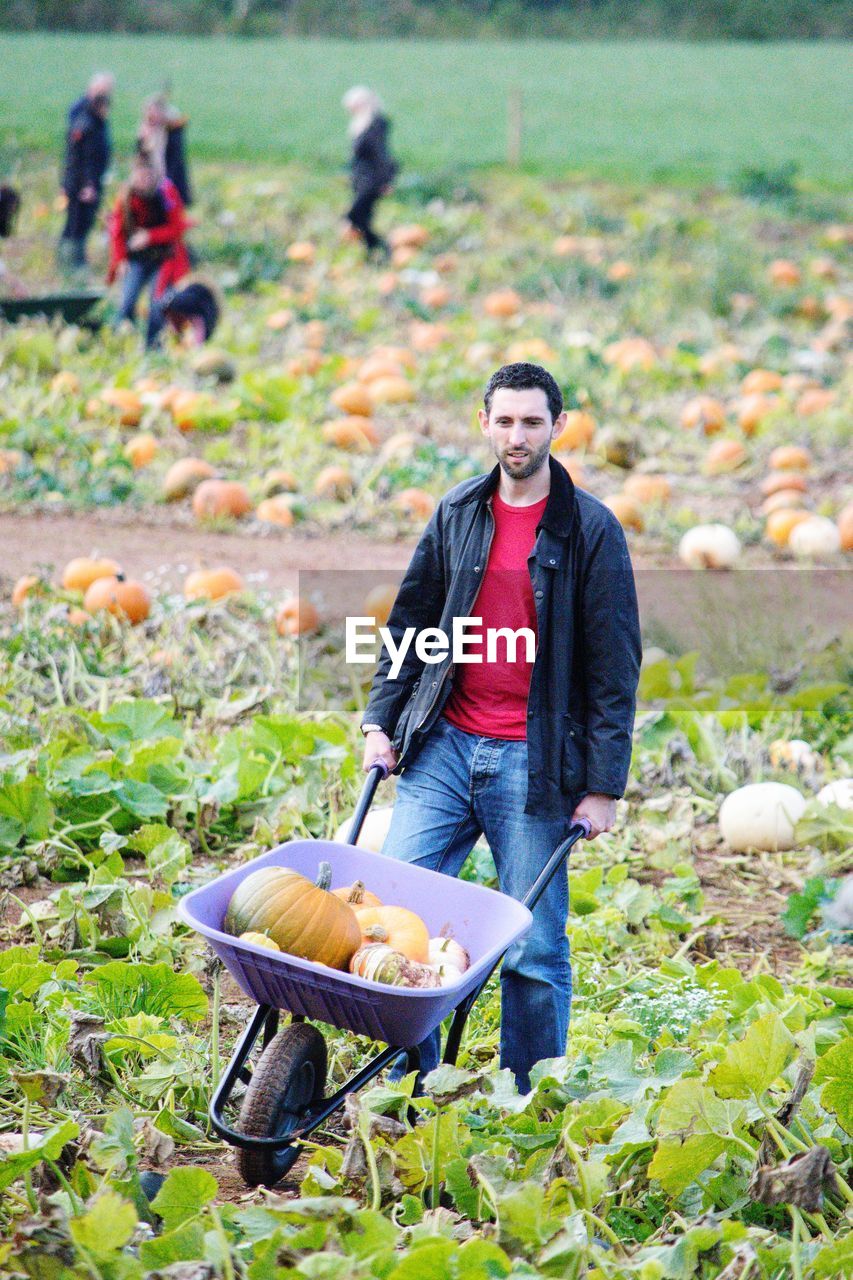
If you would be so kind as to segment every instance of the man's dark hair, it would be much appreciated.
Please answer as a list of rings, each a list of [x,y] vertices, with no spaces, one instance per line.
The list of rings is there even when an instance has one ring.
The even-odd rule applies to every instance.
[[[495,392],[500,389],[523,390],[537,388],[542,390],[546,397],[552,421],[556,420],[563,408],[563,397],[557,382],[547,370],[538,365],[526,362],[519,362],[502,366],[490,378],[484,393],[484,402],[486,414],[490,414],[492,401]]]
[[[13,187],[3,184],[0,188],[0,237],[5,238],[11,236],[20,204],[20,197],[17,191]]]

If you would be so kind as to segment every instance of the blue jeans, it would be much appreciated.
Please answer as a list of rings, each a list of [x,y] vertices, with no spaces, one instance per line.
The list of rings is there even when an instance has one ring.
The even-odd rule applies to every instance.
[[[129,260],[122,284],[122,298],[116,323],[126,319],[133,322],[139,297],[149,283],[154,280],[160,268],[160,263],[151,264],[138,260]],[[153,298],[153,290],[150,302],[146,338],[146,347],[155,346],[165,321],[161,305]]]
[[[568,833],[571,819],[529,816],[524,813],[527,790],[527,742],[468,735],[441,717],[415,759],[398,778],[396,803],[382,854],[457,876],[479,836],[484,833],[494,856],[501,892],[522,900],[552,852]],[[519,1090],[529,1091],[529,1069],[542,1058],[562,1056],[566,1049],[572,986],[569,944],[566,931],[568,908],[568,878],[565,871],[556,873],[534,910],[531,930],[506,953],[501,972],[501,1067],[513,1070]],[[439,1065],[440,1041],[438,1028],[420,1045],[422,1074]]]

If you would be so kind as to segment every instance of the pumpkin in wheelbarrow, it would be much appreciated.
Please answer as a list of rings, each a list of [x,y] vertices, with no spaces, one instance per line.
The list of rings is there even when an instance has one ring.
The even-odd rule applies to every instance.
[[[294,870],[277,867],[262,868],[246,877],[232,895],[225,917],[224,930],[238,936],[248,933],[264,933],[277,944],[281,951],[337,969],[346,969],[362,941],[361,931],[352,907],[329,891],[331,880],[331,864],[322,862],[315,883]]]

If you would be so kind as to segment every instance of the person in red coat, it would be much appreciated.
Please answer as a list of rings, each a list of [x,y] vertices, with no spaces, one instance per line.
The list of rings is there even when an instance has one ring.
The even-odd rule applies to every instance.
[[[155,159],[143,154],[134,160],[129,183],[120,193],[109,219],[111,253],[107,281],[122,278],[122,295],[117,322],[134,320],[137,302],[144,289],[153,282],[146,337],[146,347],[156,346],[165,321],[163,310],[157,301],[190,271],[190,262],[183,237],[188,224],[182,200],[174,184],[164,177]]]

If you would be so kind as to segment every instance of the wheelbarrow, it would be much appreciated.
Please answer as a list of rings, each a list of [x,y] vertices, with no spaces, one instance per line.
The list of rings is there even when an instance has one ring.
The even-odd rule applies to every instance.
[[[42,315],[50,320],[58,316],[65,324],[74,324],[81,323],[91,327],[98,327],[98,321],[93,318],[86,318],[91,310],[106,297],[103,290],[91,289],[73,292],[61,292],[38,296],[18,298],[0,298],[0,319],[13,323],[19,320]]]
[[[239,1170],[246,1184],[273,1186],[291,1169],[301,1152],[301,1143],[343,1106],[347,1095],[364,1087],[404,1052],[410,1071],[419,1069],[418,1044],[453,1012],[443,1055],[444,1063],[455,1064],[469,1012],[507,949],[531,927],[531,911],[577,841],[591,831],[586,820],[572,826],[521,902],[493,890],[358,848],[356,843],[379,782],[388,774],[379,761],[370,769],[352,819],[347,845],[323,840],[292,840],[187,894],[178,907],[183,920],[205,937],[243,991],[258,1004],[210,1101],[209,1118],[216,1133],[237,1149]],[[285,866],[314,879],[321,861],[331,863],[334,888],[362,880],[386,902],[416,907],[433,937],[448,927],[469,952],[471,965],[455,982],[434,990],[386,986],[238,939],[221,928],[230,899],[242,879],[262,867]],[[325,1040],[315,1020],[383,1042],[386,1046],[330,1096],[325,1096],[327,1057]],[[237,1129],[226,1120],[225,1111],[238,1080],[247,1085]],[[253,1071],[246,1065],[259,1036],[264,1047]],[[279,1030],[279,1011],[290,1011],[290,1023]]]

